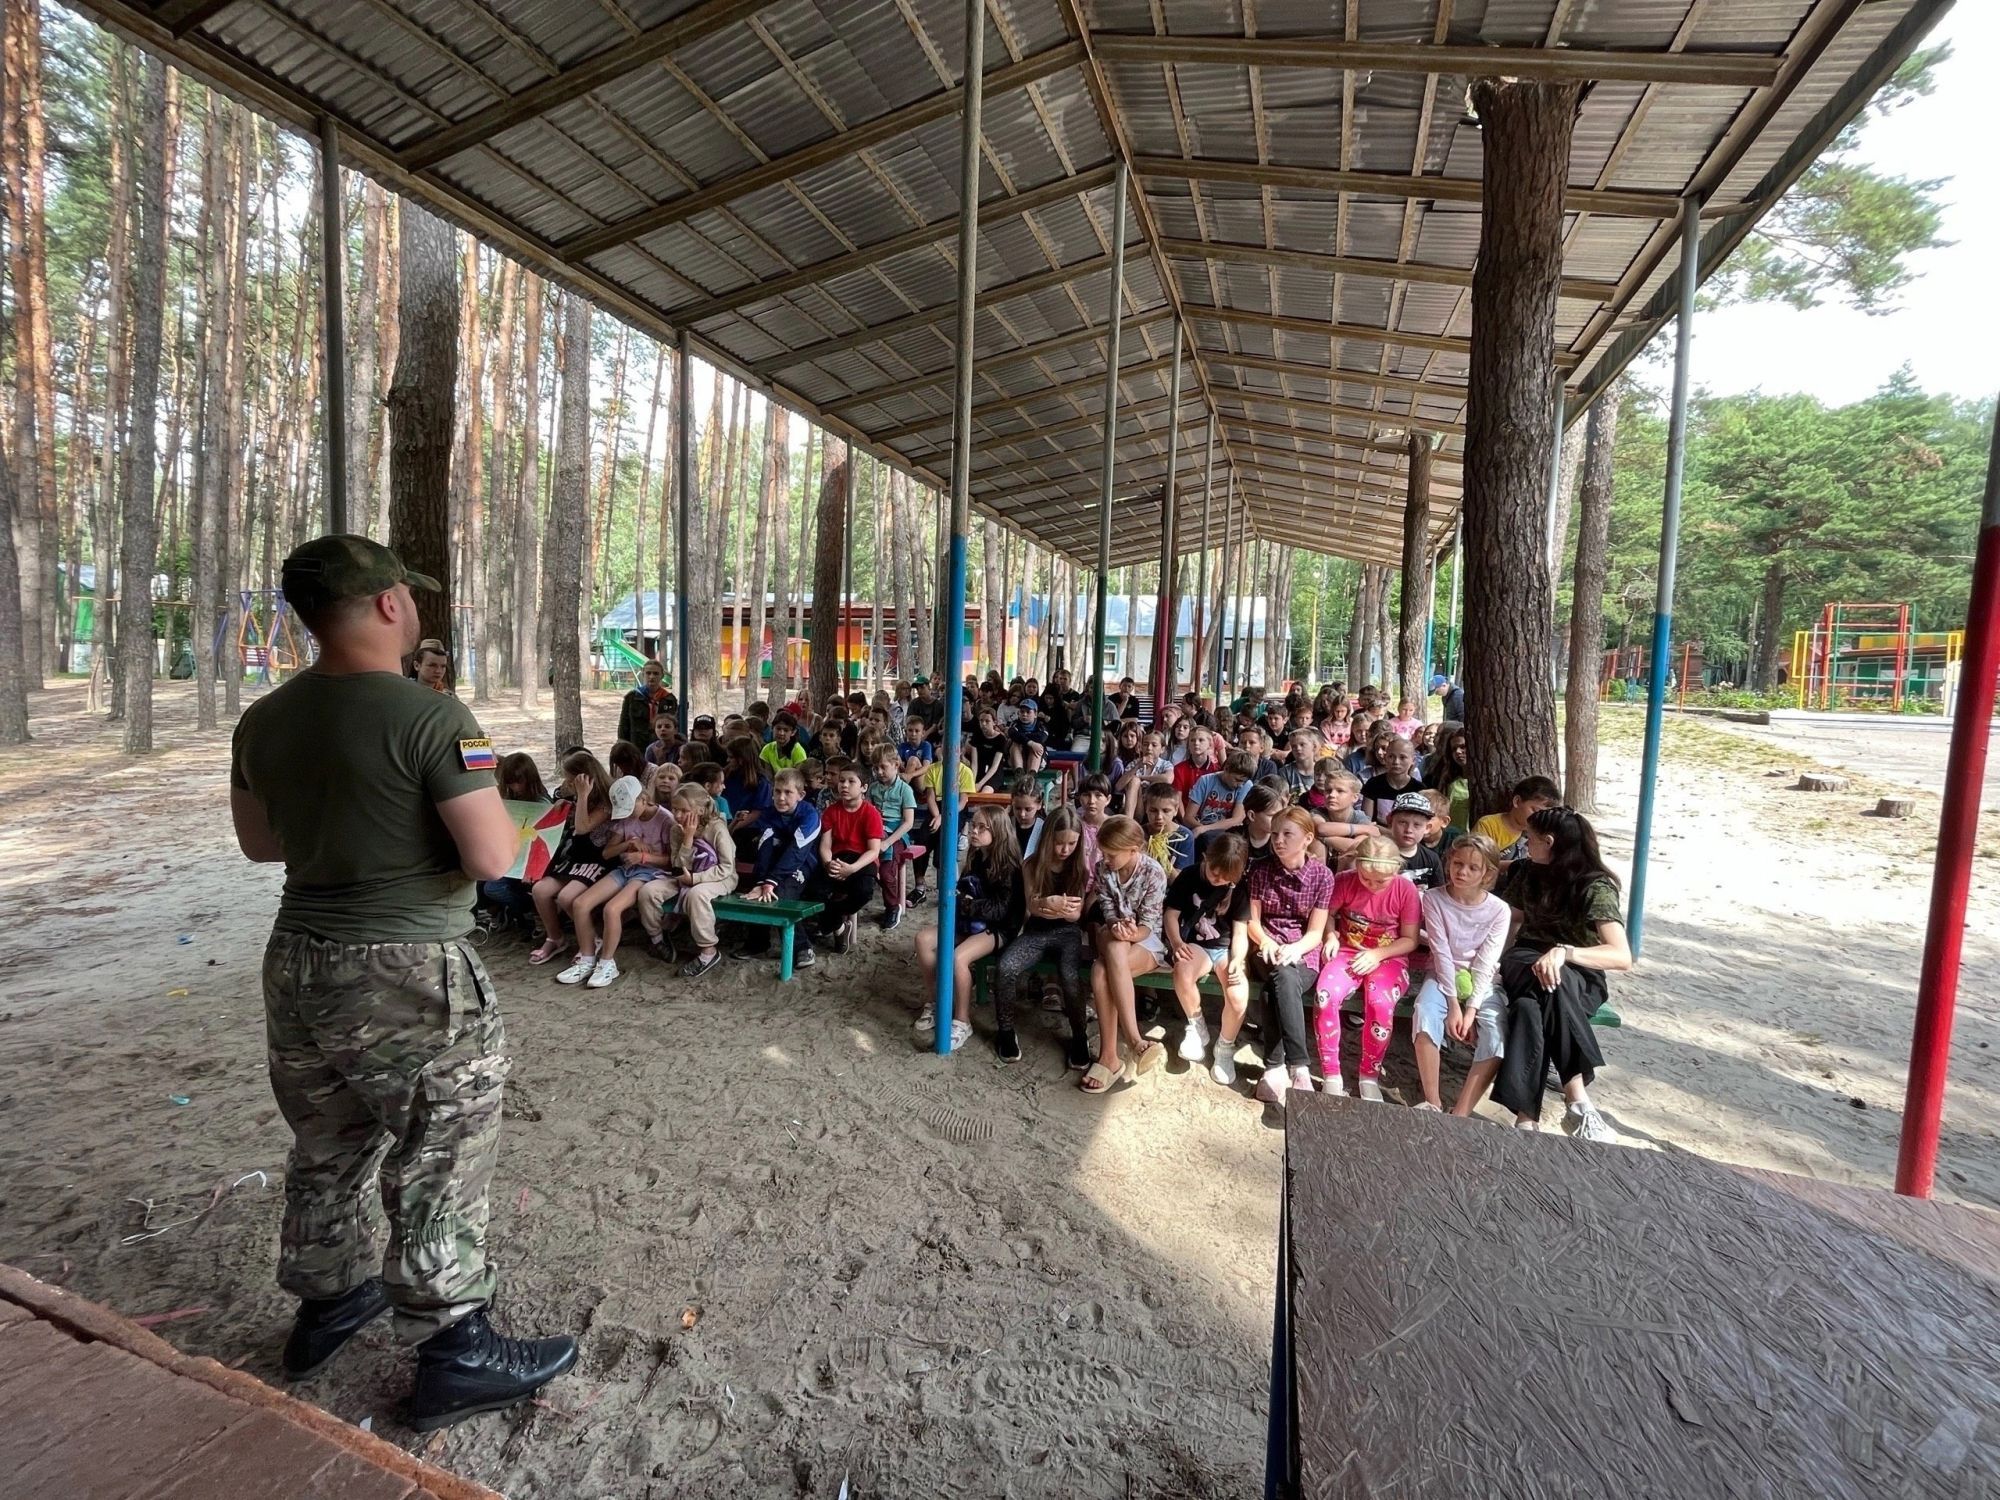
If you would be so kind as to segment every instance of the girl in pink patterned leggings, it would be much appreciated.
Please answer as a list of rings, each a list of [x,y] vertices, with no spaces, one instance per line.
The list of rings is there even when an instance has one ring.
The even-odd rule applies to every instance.
[[[1417,949],[1422,904],[1415,885],[1400,874],[1402,855],[1390,839],[1370,835],[1357,843],[1353,869],[1336,876],[1330,900],[1324,955],[1317,982],[1317,1032],[1327,1093],[1344,1094],[1340,1065],[1343,1002],[1358,989],[1362,995],[1364,1018],[1357,1091],[1364,1100],[1382,1100],[1378,1075],[1390,1039],[1395,1005],[1407,985],[1407,957]]]

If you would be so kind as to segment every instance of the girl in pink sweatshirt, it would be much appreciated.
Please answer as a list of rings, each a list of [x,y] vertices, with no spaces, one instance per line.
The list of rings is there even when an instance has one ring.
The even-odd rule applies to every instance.
[[[1407,957],[1417,949],[1421,904],[1416,887],[1401,874],[1402,856],[1393,841],[1379,835],[1363,838],[1355,847],[1353,869],[1336,876],[1328,905],[1328,918],[1318,981],[1317,1032],[1327,1094],[1345,1094],[1340,1062],[1343,1001],[1359,990],[1364,1012],[1358,1083],[1360,1098],[1381,1101],[1379,1074],[1390,1038],[1395,1006],[1408,981]]]

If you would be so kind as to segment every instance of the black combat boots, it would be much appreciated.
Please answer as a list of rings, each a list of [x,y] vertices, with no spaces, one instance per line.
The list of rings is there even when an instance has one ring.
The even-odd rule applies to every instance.
[[[574,1338],[513,1339],[497,1333],[481,1308],[418,1346],[418,1367],[409,1407],[409,1426],[418,1432],[431,1431],[480,1413],[500,1410],[524,1400],[574,1364],[578,1350]]]
[[[309,1378],[324,1368],[356,1333],[390,1308],[389,1299],[381,1280],[372,1278],[340,1296],[322,1299],[303,1299],[282,1354],[282,1369],[287,1379],[298,1382]]]

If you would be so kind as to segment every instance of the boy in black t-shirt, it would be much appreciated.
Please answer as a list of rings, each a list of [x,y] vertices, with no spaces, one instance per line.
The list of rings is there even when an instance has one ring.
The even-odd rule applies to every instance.
[[[1443,861],[1438,852],[1424,844],[1433,816],[1432,804],[1422,791],[1409,791],[1396,798],[1386,823],[1387,832],[1402,854],[1402,873],[1423,892],[1443,886]]]
[[[1220,1084],[1231,1085],[1235,1078],[1234,1055],[1249,996],[1245,965],[1247,938],[1243,925],[1249,917],[1248,887],[1243,878],[1249,862],[1248,844],[1243,835],[1232,830],[1215,835],[1195,862],[1172,880],[1165,899],[1163,929],[1175,988],[1186,1022],[1178,1053],[1183,1060],[1199,1063],[1207,1054],[1210,1039],[1202,1015],[1199,982],[1212,973],[1223,990],[1224,1000],[1210,1075]]]

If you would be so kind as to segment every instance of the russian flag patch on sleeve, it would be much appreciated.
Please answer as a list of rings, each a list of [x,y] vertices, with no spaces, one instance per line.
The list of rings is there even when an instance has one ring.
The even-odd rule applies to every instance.
[[[463,739],[459,741],[459,750],[465,771],[493,771],[497,763],[491,739],[476,739]]]

